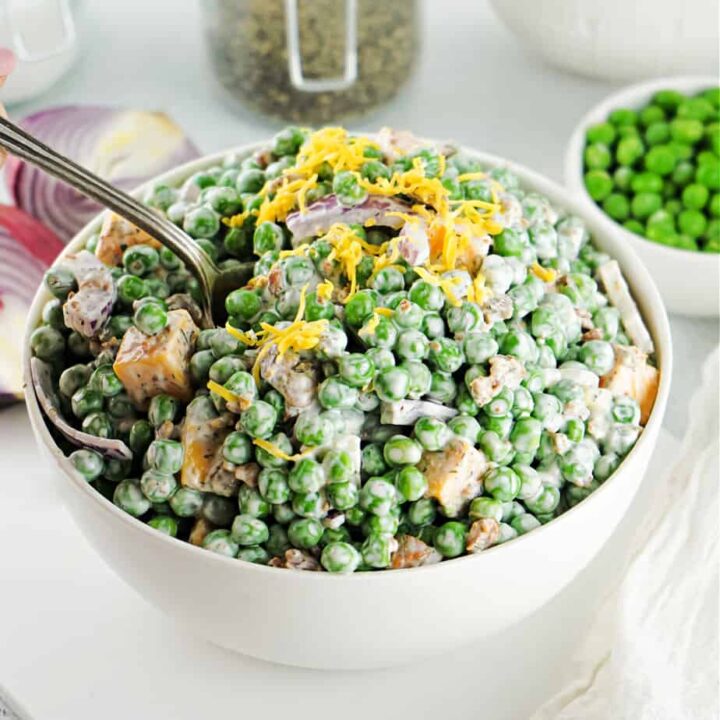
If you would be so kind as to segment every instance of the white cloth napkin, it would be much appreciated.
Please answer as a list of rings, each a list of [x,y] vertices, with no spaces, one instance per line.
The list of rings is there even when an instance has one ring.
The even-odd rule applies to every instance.
[[[620,583],[607,594],[572,665],[573,674],[563,689],[534,714],[532,720],[717,720],[720,713],[718,702],[718,596],[719,590],[718,523],[719,448],[718,405],[719,353],[717,349],[704,364],[702,382],[691,402],[690,423],[676,462],[668,474],[655,478],[652,508],[634,538],[629,563]]]

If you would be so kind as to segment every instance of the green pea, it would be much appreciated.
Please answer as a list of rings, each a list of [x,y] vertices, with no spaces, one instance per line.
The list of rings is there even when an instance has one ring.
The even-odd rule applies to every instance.
[[[166,422],[173,422],[177,415],[178,409],[178,401],[171,396],[162,394],[153,397],[150,402],[148,413],[148,419],[156,429]]]
[[[271,504],[280,504],[288,502],[291,496],[287,474],[282,470],[274,468],[265,468],[260,473],[258,477],[258,489],[262,497]]]
[[[434,538],[434,548],[446,558],[453,558],[464,554],[467,535],[467,528],[462,522],[454,521],[449,521],[440,526],[435,533]]]
[[[377,569],[381,569],[389,567],[392,554],[397,545],[392,534],[388,533],[370,533],[365,540],[361,548],[361,553],[364,563],[369,566]]]
[[[699,210],[685,209],[678,216],[678,225],[680,232],[685,234],[693,238],[701,237],[707,228],[707,219]]]
[[[585,184],[589,195],[596,201],[602,200],[612,192],[613,188],[613,180],[606,170],[597,169],[587,171],[584,176]]]
[[[183,446],[177,441],[165,439],[156,439],[150,445],[146,453],[146,460],[150,467],[160,472],[172,475],[180,471],[182,467],[184,456]]]
[[[417,442],[411,438],[401,435],[393,435],[385,444],[383,452],[385,461],[392,467],[417,464],[420,460],[422,455],[422,446]]]
[[[619,221],[626,220],[630,213],[630,203],[626,197],[618,193],[612,193],[605,198],[602,204],[603,210],[612,218]]]
[[[242,289],[238,289],[230,293],[225,300],[225,306],[229,315],[240,318],[245,322],[249,322],[257,315],[261,308],[261,299],[256,293],[250,290]]]
[[[477,304],[464,301],[460,307],[453,307],[448,310],[447,315],[447,322],[449,330],[458,337],[467,332],[473,331],[483,326],[484,322],[481,308]]]
[[[675,167],[677,161],[674,151],[667,145],[656,145],[649,150],[645,156],[644,164],[647,170],[662,176],[671,174]]]
[[[69,459],[75,468],[88,482],[92,482],[102,475],[105,464],[103,458],[100,454],[88,449],[80,449],[74,451],[69,455]]]
[[[159,253],[155,248],[148,245],[139,244],[129,247],[124,251],[122,260],[125,271],[131,275],[140,276],[146,275],[158,267],[159,263]]]
[[[658,121],[650,124],[646,128],[644,137],[647,144],[650,146],[666,143],[671,137],[670,126],[666,121]]]
[[[385,164],[377,160],[371,160],[366,162],[361,166],[360,173],[362,177],[374,183],[380,178],[388,179],[389,180],[391,176],[391,171]]]
[[[214,553],[228,557],[235,557],[239,549],[239,544],[227,529],[215,529],[210,532],[203,538],[202,547]]]
[[[410,381],[409,374],[403,367],[388,367],[380,370],[375,379],[375,391],[380,399],[387,402],[395,402],[404,399],[408,395]]]
[[[623,227],[632,232],[638,235],[644,235],[645,228],[641,223],[636,220],[632,218],[623,222]]]
[[[322,446],[330,443],[334,433],[333,427],[329,421],[321,415],[309,413],[304,413],[299,416],[294,429],[295,435],[298,440],[302,445],[313,446]]]
[[[348,171],[340,171],[335,174],[332,185],[333,190],[339,202],[343,205],[349,207],[362,203],[367,199],[367,191],[361,187],[355,174]]]
[[[634,196],[631,202],[631,212],[636,218],[645,219],[662,207],[662,198],[657,193],[649,192],[640,192]]]
[[[92,372],[88,366],[81,364],[76,364],[65,369],[61,374],[58,383],[59,391],[66,397],[71,397],[82,387],[86,385]]]
[[[430,451],[439,451],[444,447],[450,438],[451,433],[448,427],[443,421],[436,418],[428,417],[424,417],[417,420],[414,427],[414,432],[415,436],[423,448]]]
[[[293,546],[303,549],[307,549],[317,546],[323,534],[324,529],[322,525],[318,520],[311,518],[303,518],[291,522],[288,528],[288,537]]]
[[[178,530],[178,523],[175,517],[167,515],[158,515],[148,520],[148,525],[162,533],[171,537],[176,537]]]
[[[437,371],[432,373],[431,380],[431,387],[427,394],[427,399],[446,405],[450,405],[455,399],[458,393],[458,386],[452,375]]]
[[[195,517],[201,510],[203,503],[204,493],[190,488],[179,487],[170,499],[169,503],[174,513],[180,517]]]
[[[148,335],[155,335],[164,330],[168,323],[168,316],[166,311],[159,305],[155,303],[145,303],[136,309],[133,317],[133,321],[136,327],[142,332]]]
[[[394,485],[382,478],[375,477],[367,480],[360,490],[359,497],[359,505],[362,510],[380,516],[384,516],[390,513],[395,506],[397,501],[397,493]]]
[[[271,405],[261,400],[257,400],[249,407],[241,412],[239,424],[244,432],[248,435],[254,438],[266,439],[272,434],[278,419],[277,410]]]
[[[610,113],[609,118],[609,122],[617,128],[622,127],[632,126],[637,124],[639,119],[638,114],[635,110],[624,108],[617,108]]]
[[[317,519],[323,518],[327,513],[328,506],[324,494],[311,492],[309,493],[297,493],[293,496],[292,503],[292,508],[295,513],[302,517],[309,517]]]
[[[66,343],[65,339],[61,332],[54,328],[49,326],[42,326],[34,330],[30,338],[30,344],[34,355],[44,361],[53,361],[65,351]]]
[[[640,410],[637,401],[630,397],[626,396],[618,396],[613,399],[612,414],[614,420],[619,423],[637,425],[640,420]]]
[[[586,132],[586,137],[589,144],[599,143],[603,145],[610,146],[616,138],[617,133],[615,127],[611,124],[607,122],[604,122],[589,126]]]
[[[542,425],[540,421],[532,417],[524,417],[517,420],[514,425],[510,434],[510,439],[517,452],[534,454],[539,446],[542,429]]]
[[[339,482],[330,484],[327,489],[327,497],[331,506],[341,511],[346,511],[358,504],[359,498],[359,492],[357,486],[352,482]]]
[[[102,410],[103,406],[103,397],[101,393],[88,387],[82,387],[73,394],[71,401],[71,405],[73,413],[77,418],[81,420],[93,413]]]
[[[416,280],[412,285],[409,292],[409,300],[425,311],[438,311],[442,309],[445,303],[445,297],[443,291],[438,287],[424,280]]]
[[[427,357],[429,352],[429,343],[427,337],[419,330],[411,329],[407,329],[398,334],[395,352],[398,357],[404,360],[421,360]]]
[[[352,327],[357,328],[361,326],[369,319],[377,305],[376,295],[372,292],[367,290],[362,290],[353,295],[345,306],[345,321]]]
[[[494,519],[498,522],[502,521],[503,513],[503,507],[502,502],[493,498],[485,497],[479,497],[472,500],[468,512],[470,518],[474,520],[486,518]]]
[[[264,521],[251,515],[246,514],[242,514],[235,517],[232,523],[232,527],[230,531],[230,535],[233,541],[242,546],[258,545],[267,541],[269,537],[269,532],[268,527]]]
[[[422,498],[411,503],[407,510],[408,519],[411,524],[417,527],[427,526],[433,523],[437,514],[435,502],[429,498]]]
[[[704,132],[703,123],[699,120],[687,118],[677,117],[670,122],[670,129],[673,140],[685,144],[692,145],[698,142],[703,136]]]
[[[423,497],[428,487],[427,481],[423,473],[415,467],[411,466],[405,466],[395,475],[395,486],[405,500],[411,502],[417,501]]]
[[[432,381],[432,374],[429,368],[423,363],[419,361],[406,360],[401,363],[400,367],[408,372],[409,380],[409,385],[407,397],[413,399],[418,399],[422,397],[430,390]]]
[[[355,468],[350,454],[343,450],[330,450],[323,459],[322,464],[327,484],[340,483],[344,483],[350,481],[355,473]]]
[[[519,476],[510,467],[498,467],[488,471],[483,477],[483,481],[485,489],[492,497],[503,502],[507,502],[517,498],[521,485]]]
[[[709,190],[703,185],[693,183],[686,186],[682,193],[682,201],[685,207],[692,210],[701,210],[706,204],[709,198]]]
[[[642,157],[645,151],[645,147],[639,136],[631,135],[622,138],[618,143],[615,152],[615,157],[619,165],[631,167]]]
[[[515,532],[519,535],[522,535],[535,529],[541,525],[540,521],[531,514],[525,513],[526,514],[518,515],[511,520],[510,525]]]
[[[621,191],[628,191],[635,174],[631,168],[626,166],[621,165],[614,170],[612,177],[615,187]]]
[[[49,269],[45,274],[44,281],[49,291],[59,300],[65,301],[70,293],[77,290],[77,282],[73,273],[68,269],[58,266]]]
[[[715,162],[707,163],[699,166],[696,171],[695,180],[698,184],[703,185],[712,190],[716,191],[720,189],[720,160],[716,160]]]
[[[608,168],[611,163],[611,154],[607,145],[597,142],[589,145],[585,148],[584,155],[585,166],[592,170],[598,169],[603,170]]]
[[[220,229],[220,215],[209,205],[204,204],[189,210],[185,215],[183,221],[183,228],[187,234],[196,239],[205,239],[214,237]]]
[[[336,573],[345,574],[354,572],[360,563],[361,559],[361,555],[350,543],[344,542],[331,542],[326,545],[322,552],[320,561],[324,569],[332,573]]]
[[[365,355],[357,353],[351,353],[341,357],[338,361],[338,371],[340,376],[344,382],[353,387],[360,388],[365,386],[372,380],[375,370],[374,364],[370,358]]]
[[[325,482],[325,476],[321,465],[316,461],[311,458],[303,458],[296,462],[289,474],[288,481],[289,486],[294,493],[317,493]]]
[[[146,471],[142,476],[140,480],[140,485],[143,493],[151,502],[156,503],[164,502],[170,499],[177,487],[177,483],[173,475],[150,469]]]
[[[584,343],[580,350],[579,359],[591,370],[596,374],[600,376],[604,375],[610,372],[614,365],[615,355],[611,344],[604,340],[594,340]]]
[[[358,390],[334,376],[323,381],[318,388],[318,400],[323,407],[330,409],[334,408],[347,409],[354,407],[357,402]]]
[[[139,481],[136,479],[126,479],[119,482],[114,491],[113,496],[113,503],[129,514],[135,517],[139,517],[145,514],[150,509],[151,505],[150,501],[145,497],[141,490]]]

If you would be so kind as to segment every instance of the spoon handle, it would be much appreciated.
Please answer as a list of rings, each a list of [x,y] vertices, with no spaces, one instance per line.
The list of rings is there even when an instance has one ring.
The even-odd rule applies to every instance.
[[[48,147],[5,118],[0,116],[0,146],[12,154],[38,167],[113,211],[149,234],[171,250],[183,261],[198,280],[206,301],[205,306],[209,309],[212,287],[218,272],[214,264],[193,240],[178,227],[126,193],[118,189],[86,169]]]

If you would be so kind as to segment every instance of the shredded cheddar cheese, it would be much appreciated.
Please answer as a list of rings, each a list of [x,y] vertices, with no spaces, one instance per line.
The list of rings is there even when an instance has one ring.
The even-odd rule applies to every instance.
[[[429,283],[441,288],[445,294],[448,301],[451,305],[457,307],[462,304],[460,300],[454,292],[455,287],[462,281],[459,277],[444,278],[420,266],[412,268],[422,279]]]
[[[302,145],[298,153],[294,166],[285,170],[286,174],[292,174],[307,178],[317,174],[325,164],[329,165],[334,172],[359,170],[368,159],[364,153],[367,148],[378,148],[377,143],[366,137],[358,136],[352,138],[344,128],[338,127],[325,127],[311,134]]]
[[[210,380],[207,384],[207,388],[221,397],[228,403],[234,403],[238,401],[239,397],[222,385],[214,381]]]
[[[535,261],[530,267],[530,272],[544,282],[551,283],[556,279],[557,274],[555,270],[551,268],[545,268]]]
[[[318,284],[316,288],[316,294],[318,298],[322,300],[327,301],[331,300],[334,287],[333,283],[329,280],[325,280],[324,282]]]
[[[308,451],[291,455],[288,454],[272,443],[266,440],[255,438],[252,443],[274,456],[285,461],[292,462],[296,462],[309,455],[312,451]]]

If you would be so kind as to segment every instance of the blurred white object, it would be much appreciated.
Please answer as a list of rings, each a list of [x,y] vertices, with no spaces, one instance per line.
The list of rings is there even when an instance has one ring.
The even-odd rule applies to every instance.
[[[628,80],[679,73],[717,73],[720,6],[716,0],[603,0],[490,0],[497,14],[522,43],[553,65],[584,75],[605,79]]]
[[[719,711],[717,678],[718,648],[718,525],[717,521],[718,481],[718,380],[720,368],[717,349],[704,365],[702,383],[691,400],[690,423],[674,468],[654,479],[654,500],[635,538],[631,560],[623,581],[609,592],[577,656],[567,665],[573,672],[564,689],[535,714],[531,720],[702,720],[716,720]]]
[[[6,47],[13,51],[17,59],[17,66],[3,88],[3,101],[9,105],[34,98],[45,92],[61,78],[71,66],[77,53],[77,36],[73,5],[69,0],[0,0],[0,47]]]
[[[648,240],[628,230],[608,216],[587,193],[583,176],[583,153],[587,128],[606,119],[612,110],[618,108],[641,108],[648,103],[655,92],[662,89],[674,89],[689,95],[717,85],[717,77],[667,77],[627,87],[605,98],[588,112],[577,125],[567,146],[565,157],[565,186],[584,207],[585,211],[636,252],[652,276],[659,289],[668,311],[682,315],[711,317],[720,314],[720,254],[683,250]]]

